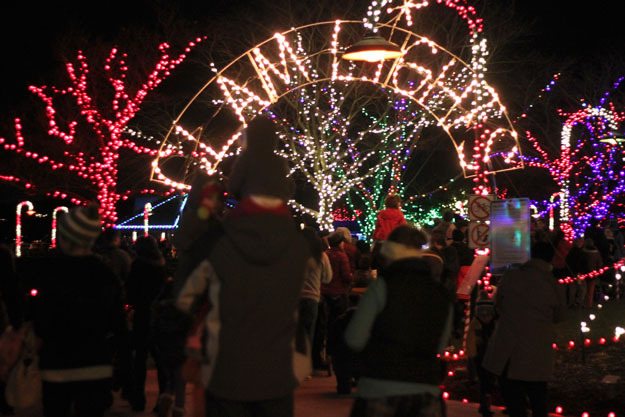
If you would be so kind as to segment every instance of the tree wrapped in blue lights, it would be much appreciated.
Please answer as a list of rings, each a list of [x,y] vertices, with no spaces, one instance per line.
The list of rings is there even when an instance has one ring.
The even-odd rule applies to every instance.
[[[565,228],[571,226],[571,235],[580,236],[589,225],[592,219],[605,219],[618,210],[619,200],[625,190],[625,171],[624,167],[625,153],[621,143],[620,129],[625,117],[625,113],[608,99],[620,88],[625,77],[621,77],[613,85],[611,89],[604,93],[596,106],[583,101],[580,109],[572,112],[558,111],[559,115],[565,119],[562,130],[559,155],[551,155],[531,131],[527,131],[526,135],[534,150],[536,155],[524,157],[529,166],[546,169],[560,190],[558,200],[560,221]],[[551,206],[557,201],[550,201]]]

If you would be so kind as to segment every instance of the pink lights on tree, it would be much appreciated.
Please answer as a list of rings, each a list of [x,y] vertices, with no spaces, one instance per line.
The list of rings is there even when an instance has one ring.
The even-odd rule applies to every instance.
[[[100,68],[92,68],[86,55],[79,50],[75,61],[66,63],[65,68],[68,82],[64,87],[50,86],[32,86],[28,89],[44,103],[48,138],[41,140],[30,139],[25,135],[22,120],[18,118],[14,119],[14,140],[0,139],[0,150],[37,163],[63,177],[63,183],[67,184],[67,177],[79,180],[81,186],[71,188],[80,190],[78,195],[72,195],[69,190],[55,189],[30,180],[31,167],[22,164],[14,175],[0,175],[0,180],[30,189],[34,187],[52,197],[71,199],[72,203],[80,204],[95,197],[100,205],[100,214],[106,227],[114,225],[117,220],[116,204],[131,193],[154,192],[153,190],[131,190],[127,192],[118,190],[119,160],[121,151],[126,150],[138,155],[156,156],[157,150],[142,146],[129,139],[125,132],[130,121],[136,116],[149,93],[160,85],[186,58],[188,52],[205,38],[197,38],[186,46],[182,53],[170,55],[170,45],[166,42],[158,46],[158,60],[139,84],[128,81],[129,67],[127,63],[128,55],[113,47]],[[51,151],[60,145],[62,152]],[[54,144],[45,141],[57,139]],[[42,149],[38,153],[30,148]],[[106,80],[103,85],[100,79]]]

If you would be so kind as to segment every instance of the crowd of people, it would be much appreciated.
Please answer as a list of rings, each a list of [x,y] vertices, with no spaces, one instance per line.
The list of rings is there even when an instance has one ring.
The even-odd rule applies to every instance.
[[[174,268],[153,236],[141,237],[130,250],[123,249],[120,234],[113,229],[102,232],[97,206],[76,207],[58,219],[58,251],[17,267],[7,247],[0,251],[2,310],[0,325],[21,341],[30,333],[36,335],[40,400],[44,417],[102,416],[112,403],[112,390],[118,390],[136,412],[153,406],[159,416],[185,417],[185,386],[193,385],[194,415],[292,417],[294,389],[303,381],[321,375],[335,375],[337,395],[350,394],[357,385],[352,417],[401,416],[442,417],[446,411],[440,388],[446,367],[436,356],[464,335],[465,300],[456,299],[457,285],[475,258],[465,239],[467,226],[447,211],[438,225],[427,232],[408,225],[401,211],[401,198],[390,194],[377,218],[372,247],[354,238],[346,227],[325,233],[297,225],[286,205],[294,190],[284,160],[273,154],[278,141],[270,119],[259,117],[251,122],[240,138],[241,151],[225,186],[216,178],[197,174],[174,243],[178,255]],[[471,365],[480,382],[482,416],[491,417],[490,398],[497,378],[511,417],[526,417],[526,396],[534,417],[547,416],[547,381],[552,377],[554,323],[562,319],[565,295],[569,306],[590,307],[596,298],[594,280],[569,286],[564,296],[556,284],[556,278],[588,272],[623,256],[623,234],[594,224],[581,239],[569,244],[560,232],[552,235],[538,224],[533,230],[532,261],[506,272],[496,284],[496,293],[474,290],[475,307],[467,342]],[[145,382],[149,355],[153,358],[158,374],[159,397],[156,405],[146,403]],[[224,213],[225,189],[239,204]],[[11,406],[2,403],[0,413],[10,415]],[[0,379],[11,373],[0,364]]]

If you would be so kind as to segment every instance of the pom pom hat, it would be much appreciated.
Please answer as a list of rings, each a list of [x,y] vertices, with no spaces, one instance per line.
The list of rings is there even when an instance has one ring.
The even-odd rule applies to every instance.
[[[77,246],[84,247],[91,247],[102,231],[101,220],[98,212],[98,208],[95,204],[84,207],[74,207],[67,213],[63,213],[59,216],[58,225],[58,232],[60,237],[66,241],[70,242]]]

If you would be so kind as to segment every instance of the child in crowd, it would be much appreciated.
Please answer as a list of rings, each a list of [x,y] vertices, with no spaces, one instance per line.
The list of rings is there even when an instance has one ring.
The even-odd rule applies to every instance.
[[[223,233],[222,223],[225,189],[218,177],[206,175],[198,171],[195,175],[185,208],[182,214],[180,225],[174,237],[174,242],[178,255],[178,264],[171,287],[171,298],[165,296],[160,301],[154,326],[156,350],[161,350],[169,374],[174,376],[173,384],[168,385],[164,396],[159,399],[162,404],[156,409],[160,413],[166,413],[171,409],[173,415],[184,415],[185,399],[183,388],[180,383],[180,377],[194,386],[193,403],[194,416],[204,416],[204,390],[199,373],[201,355],[188,355],[182,365],[177,360],[185,355],[185,345],[180,345],[178,340],[174,340],[171,324],[178,322],[180,331],[185,334],[190,326],[193,336],[182,342],[186,344],[186,351],[199,352],[204,332],[200,317],[207,311],[208,299],[196,308],[194,322],[183,325],[178,315],[171,305],[175,303],[175,298],[185,284],[191,273],[204,258],[205,252],[214,246]]]
[[[480,387],[480,402],[479,413],[485,417],[491,417],[493,414],[490,408],[491,404],[491,397],[494,386],[495,376],[481,366],[489,340],[493,333],[496,321],[496,317],[493,300],[486,291],[481,291],[476,304],[476,311],[475,316],[469,325],[467,343],[467,353],[472,367],[477,371]]]
[[[371,263],[372,257],[368,254],[360,256],[357,263],[357,267],[354,274],[354,282],[353,286],[361,288],[366,287],[370,284],[373,278],[373,272],[371,268]]]
[[[345,333],[345,341],[350,348],[358,352],[362,351],[357,397],[351,412],[351,417],[392,416],[444,416],[444,405],[440,390],[443,374],[442,365],[436,357],[443,349],[450,336],[452,317],[452,298],[444,286],[432,278],[428,263],[423,260],[423,244],[426,239],[423,232],[410,226],[399,226],[392,231],[380,249],[385,261],[385,267],[379,278],[372,282],[363,296]]]
[[[328,352],[331,357],[333,369],[336,377],[337,385],[337,394],[342,395],[346,395],[351,394],[352,387],[359,374],[358,369],[359,368],[357,355],[347,346],[343,337],[346,329],[354,314],[358,303],[359,297],[353,295],[349,297],[350,307],[333,322],[330,327],[328,337]]]

